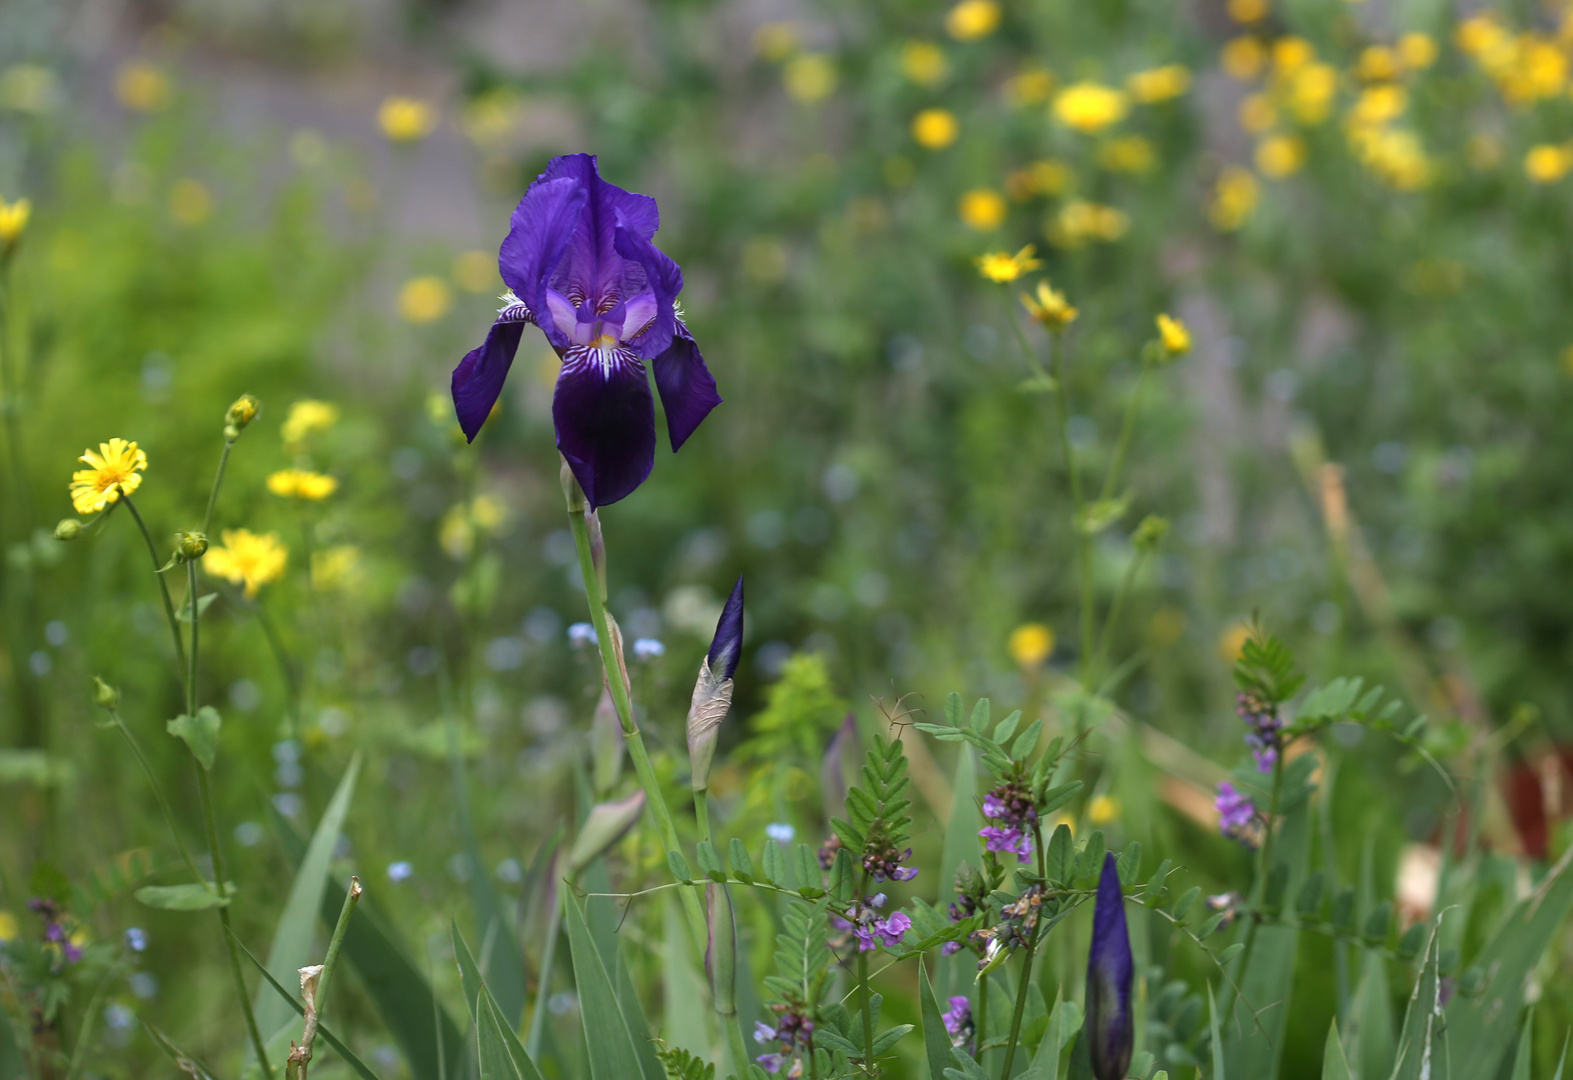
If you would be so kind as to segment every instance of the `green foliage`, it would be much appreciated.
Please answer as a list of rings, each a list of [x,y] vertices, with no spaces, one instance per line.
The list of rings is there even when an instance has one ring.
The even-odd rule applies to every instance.
[[[847,709],[845,701],[835,692],[824,657],[815,653],[797,653],[787,661],[778,679],[769,687],[764,708],[749,720],[750,735],[736,750],[740,761],[780,763],[791,759],[817,761],[829,734],[836,729]]]
[[[1304,674],[1298,670],[1294,656],[1283,642],[1257,624],[1253,624],[1241,647],[1240,656],[1235,662],[1233,672],[1234,684],[1243,692],[1254,695],[1271,704],[1280,704],[1292,698],[1304,681]]]
[[[665,1070],[668,1080],[714,1080],[715,1072],[715,1065],[698,1057],[681,1047],[663,1047],[657,1054]]]
[[[775,974],[764,977],[764,984],[776,1001],[803,1009],[813,1016],[833,959],[828,943],[827,923],[828,899],[821,899],[816,903],[789,903],[782,915],[782,930],[776,935]]]
[[[833,819],[832,826],[846,848],[857,853],[860,859],[898,859],[909,840],[911,798],[904,798],[912,782],[907,774],[907,762],[901,740],[885,740],[883,736],[877,736],[861,770],[862,783],[849,788],[847,798],[847,819]]]

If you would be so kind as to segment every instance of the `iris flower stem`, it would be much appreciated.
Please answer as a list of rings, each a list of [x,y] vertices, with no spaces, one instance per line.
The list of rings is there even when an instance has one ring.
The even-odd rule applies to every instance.
[[[662,842],[668,853],[681,852],[680,842],[641,734],[634,721],[626,686],[611,637],[604,600],[597,583],[597,573],[592,556],[585,509],[581,500],[577,508],[570,506],[568,515],[579,558],[586,596],[612,699],[626,740],[627,748],[655,819]],[[679,892],[699,953],[703,956],[708,938],[708,925],[697,896],[693,890],[684,889]]]
[[[704,842],[711,842],[711,832],[708,805],[708,789],[698,789],[693,792],[693,797],[699,832],[699,841]]]
[[[167,584],[161,571],[162,567],[156,546],[146,525],[130,495],[121,488],[121,497],[130,511],[145,541],[153,566],[156,580],[159,586],[168,624],[174,643],[182,679],[184,679],[187,663],[183,638],[178,627],[178,622]]]
[[[1080,467],[1068,433],[1069,413],[1063,367],[1063,339],[1056,333],[1050,359],[1052,378],[1055,384],[1056,413],[1058,432],[1069,476],[1072,497],[1073,525],[1077,535],[1078,571],[1080,582],[1080,641],[1081,645],[1080,674],[1083,687],[1090,689],[1095,641],[1094,583],[1092,578],[1091,539],[1082,529],[1080,519],[1083,502],[1083,493]]]

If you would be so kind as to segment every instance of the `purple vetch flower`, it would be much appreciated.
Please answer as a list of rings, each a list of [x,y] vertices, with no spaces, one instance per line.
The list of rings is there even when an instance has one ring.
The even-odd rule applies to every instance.
[[[965,996],[950,996],[947,1002],[949,1008],[941,1015],[946,1031],[951,1037],[951,1045],[958,1047],[967,1046],[973,1033],[974,1026],[969,999]]]
[[[783,1062],[783,1055],[779,1053],[770,1053],[756,1057],[756,1063],[768,1073],[773,1074],[779,1073]]]
[[[1126,1076],[1132,1053],[1134,1033],[1131,999],[1133,962],[1115,856],[1110,852],[1105,855],[1096,898],[1086,986],[1085,1025],[1093,1074],[1099,1080],[1121,1080]]]
[[[875,924],[874,929],[881,939],[886,948],[895,948],[901,944],[905,932],[911,928],[912,923],[909,917],[901,912],[895,912],[887,918]]]
[[[985,795],[983,802],[983,813],[986,818],[998,819],[1006,816],[1005,804],[997,794],[992,791]]]
[[[775,1040],[778,1036],[775,1028],[761,1022],[756,1021],[753,1036],[756,1042],[762,1044]]]
[[[1221,781],[1215,800],[1215,807],[1219,815],[1219,827],[1223,835],[1231,837],[1249,846],[1254,844],[1253,834],[1256,810],[1249,796],[1239,791],[1228,781]]]
[[[1279,716],[1277,705],[1262,699],[1251,693],[1242,692],[1237,695],[1237,713],[1249,729],[1245,737],[1259,771],[1265,773],[1272,772],[1279,757],[1283,719]]]
[[[1025,863],[1030,861],[1033,848],[1031,836],[1016,827],[1004,826],[988,826],[979,831],[979,835],[985,840],[985,849],[992,852],[1017,854],[1019,862]]]
[[[602,181],[593,154],[574,154],[554,158],[516,206],[499,254],[499,271],[509,290],[483,345],[467,354],[453,371],[452,390],[458,421],[472,441],[498,398],[527,323],[537,324],[563,362],[552,403],[556,442],[592,508],[617,502],[637,488],[651,472],[656,439],[654,411],[644,365],[650,362],[666,416],[670,442],[675,452],[721,399],[694,340],[674,308],[684,280],[679,266],[651,243],[660,221],[655,200]]]

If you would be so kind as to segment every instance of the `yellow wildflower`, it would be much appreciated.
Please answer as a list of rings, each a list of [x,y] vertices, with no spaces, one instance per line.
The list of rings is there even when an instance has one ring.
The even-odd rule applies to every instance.
[[[1539,184],[1549,184],[1561,180],[1573,167],[1573,155],[1567,147],[1549,144],[1539,144],[1531,148],[1526,155],[1524,163],[1525,173],[1530,180]]]
[[[901,56],[901,67],[906,78],[919,85],[932,87],[944,80],[949,71],[948,63],[942,50],[935,43],[923,41],[909,41],[903,45]]]
[[[20,198],[8,204],[0,197],[0,245],[8,249],[17,242],[25,230],[29,221],[31,212],[31,201],[26,198]]]
[[[1251,36],[1242,36],[1230,40],[1224,45],[1221,55],[1221,64],[1226,73],[1239,81],[1247,81],[1256,77],[1262,71],[1267,59],[1266,49],[1258,38]]]
[[[981,232],[992,231],[1002,224],[1007,214],[1007,207],[1003,196],[997,191],[987,188],[967,190],[961,197],[958,204],[958,212],[961,219],[968,227]]]
[[[161,110],[167,105],[171,95],[170,79],[157,67],[145,63],[133,62],[122,66],[117,73],[116,84],[116,95],[122,105],[135,111],[149,113]]]
[[[401,317],[410,323],[419,325],[432,322],[447,314],[452,305],[451,291],[443,280],[433,275],[423,275],[411,279],[402,286],[398,296],[398,307]]]
[[[1354,126],[1350,132],[1350,140],[1361,162],[1380,179],[1397,190],[1413,191],[1428,183],[1432,175],[1432,166],[1417,136],[1412,131],[1373,127]]]
[[[477,536],[499,532],[507,520],[507,507],[500,499],[489,495],[479,495],[468,504],[460,503],[452,507],[444,516],[439,526],[439,542],[446,553],[456,560],[462,560],[473,552]]]
[[[276,533],[255,534],[245,529],[226,530],[222,532],[223,547],[211,547],[203,558],[203,568],[207,573],[244,586],[244,594],[253,599],[263,585],[278,581],[282,577],[287,561],[288,550],[280,541]]]
[[[1095,825],[1101,825],[1109,823],[1117,817],[1119,809],[1117,800],[1106,794],[1100,794],[1095,796],[1088,802],[1087,815],[1090,822]]]
[[[1265,139],[1258,145],[1255,156],[1257,168],[1265,175],[1275,179],[1285,178],[1301,170],[1305,163],[1307,154],[1305,142],[1299,136],[1279,134]]]
[[[432,104],[420,99],[402,96],[392,96],[385,99],[379,107],[377,118],[379,127],[386,138],[395,143],[407,143],[419,141],[435,130],[438,122],[438,112]]]
[[[1000,22],[1001,12],[999,5],[995,0],[963,0],[946,13],[945,26],[950,36],[959,41],[974,41],[988,36],[996,30]]]
[[[1192,346],[1191,337],[1188,329],[1183,322],[1164,313],[1160,313],[1155,320],[1161,344],[1168,357],[1177,357],[1189,352]]]
[[[286,444],[296,445],[312,434],[332,427],[339,417],[339,407],[331,403],[315,400],[305,399],[293,403],[281,429],[281,437]]]
[[[1231,18],[1237,22],[1244,24],[1250,24],[1262,21],[1270,11],[1266,0],[1228,0],[1227,9]]]
[[[1008,99],[1016,105],[1027,106],[1039,104],[1047,100],[1055,84],[1054,75],[1049,71],[1041,67],[1027,66],[1007,81],[1005,89]]]
[[[360,557],[360,549],[353,545],[338,545],[322,551],[314,552],[311,559],[312,583],[317,590],[328,592],[343,591],[355,591],[364,575]]]
[[[1052,630],[1044,624],[1035,622],[1019,625],[1009,634],[1008,647],[1011,656],[1017,664],[1026,669],[1036,669],[1049,658],[1055,648],[1055,636]]]
[[[788,94],[796,100],[808,104],[822,100],[833,92],[837,83],[837,72],[830,58],[821,53],[807,53],[795,57],[787,63],[783,73],[783,81]]]
[[[1035,249],[1034,245],[1026,245],[1013,255],[1002,252],[987,253],[976,260],[981,276],[990,281],[998,283],[1005,283],[1017,280],[1024,274],[1040,266],[1042,261],[1034,258]]]
[[[1401,36],[1397,45],[1398,54],[1404,66],[1412,71],[1427,68],[1435,62],[1438,54],[1438,49],[1435,39],[1425,33],[1411,32]]]
[[[1049,330],[1058,330],[1072,322],[1079,314],[1078,309],[1070,305],[1064,293],[1057,291],[1045,281],[1040,281],[1037,286],[1035,297],[1022,293],[1020,300],[1032,318]]]
[[[1123,92],[1096,82],[1083,81],[1063,89],[1054,100],[1053,110],[1055,117],[1065,125],[1087,134],[1094,134],[1120,121],[1128,112],[1129,100]]]
[[[753,44],[756,54],[771,62],[779,62],[783,60],[797,49],[799,42],[797,31],[792,24],[785,22],[773,22],[764,24],[757,29],[753,37]]]
[[[200,224],[212,214],[213,198],[208,187],[195,179],[183,178],[172,187],[169,198],[169,213],[181,225],[194,226]]]
[[[1296,70],[1288,83],[1288,103],[1290,109],[1301,123],[1309,125],[1319,124],[1329,116],[1338,83],[1338,73],[1331,65],[1319,63],[1313,63]]]
[[[1172,64],[1133,74],[1126,80],[1126,88],[1132,98],[1140,104],[1156,104],[1182,95],[1189,89],[1191,78],[1189,70],[1181,64]]]
[[[1285,36],[1273,42],[1271,51],[1273,64],[1279,73],[1289,74],[1311,63],[1316,55],[1314,47],[1306,39],[1296,36]]]
[[[1116,208],[1076,198],[1066,203],[1053,223],[1051,234],[1057,245],[1074,248],[1087,240],[1116,241],[1125,234],[1129,225],[1129,216]]]
[[[1244,225],[1256,208],[1260,195],[1259,185],[1254,175],[1248,170],[1232,165],[1221,172],[1215,186],[1214,197],[1209,210],[1209,217],[1215,227],[1223,231],[1233,231]]]
[[[311,471],[291,468],[279,471],[269,475],[266,482],[269,491],[278,496],[313,501],[321,501],[332,495],[337,489],[338,481],[332,476]]]
[[[954,114],[947,110],[939,108],[931,108],[918,113],[912,121],[911,130],[914,140],[927,149],[936,151],[946,148],[954,142],[959,134],[959,124]]]
[[[1399,71],[1399,61],[1393,50],[1385,46],[1374,45],[1366,48],[1362,51],[1356,63],[1355,72],[1360,79],[1370,82],[1378,82],[1389,81],[1397,78]]]
[[[1483,12],[1461,22],[1455,32],[1455,42],[1462,52],[1478,58],[1497,50],[1510,37],[1493,13]]]
[[[1395,85],[1379,85],[1368,88],[1362,92],[1351,110],[1351,119],[1356,123],[1374,125],[1384,124],[1401,117],[1407,106],[1407,94],[1403,87]]]
[[[1141,174],[1151,171],[1156,164],[1156,154],[1150,142],[1138,135],[1109,140],[1098,148],[1098,162],[1111,172],[1129,174]]]
[[[88,449],[78,458],[90,468],[75,471],[72,476],[70,491],[74,508],[78,514],[96,513],[118,500],[122,493],[129,495],[139,488],[142,478],[141,473],[147,466],[147,456],[134,441],[112,438],[109,442],[100,444],[98,453]]]
[[[1245,96],[1241,101],[1238,112],[1238,119],[1242,128],[1254,134],[1259,134],[1273,128],[1278,123],[1278,113],[1267,94],[1254,93]]]

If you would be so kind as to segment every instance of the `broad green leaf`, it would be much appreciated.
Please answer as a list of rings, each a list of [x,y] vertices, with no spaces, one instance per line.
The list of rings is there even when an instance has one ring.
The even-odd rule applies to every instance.
[[[182,714],[167,722],[166,726],[169,733],[185,742],[204,770],[211,770],[216,756],[221,719],[220,714],[211,706],[204,706],[193,716]]]
[[[924,1044],[930,1080],[942,1080],[946,1070],[954,1067],[954,1059],[949,1032],[945,1028],[941,1011],[936,1000],[925,966],[919,960],[920,980],[920,1007]]]
[[[952,806],[942,851],[936,907],[945,911],[953,895],[957,870],[965,860],[976,864],[979,858],[978,830],[982,827],[978,807],[978,790],[976,754],[971,745],[963,743],[958,749],[956,770],[952,788]],[[947,995],[970,979],[970,974],[964,970],[968,963],[966,956],[960,953],[953,956],[941,958],[936,970],[940,993]]]
[[[1361,1077],[1383,1078],[1390,1074],[1396,1053],[1395,1026],[1386,961],[1379,953],[1363,953],[1363,975],[1346,1012],[1340,1019],[1342,1032],[1347,1043],[1347,1056],[1358,1069]]]
[[[1526,1011],[1516,1052],[1511,1076],[1511,1080],[1531,1080],[1531,1061],[1533,1056],[1532,1035],[1533,1007]]]
[[[628,1028],[612,982],[593,943],[583,911],[571,898],[565,897],[567,929],[590,1065],[592,1080],[630,1080],[643,1074],[634,1042],[634,1035]]]
[[[352,799],[361,761],[358,752],[346,771],[325,810],[296,873],[274,933],[268,956],[268,970],[274,979],[287,986],[298,982],[298,969],[322,959],[311,954],[313,936],[330,873],[330,863]],[[262,1033],[272,1033],[291,1019],[288,1005],[263,987],[259,987],[254,1000],[254,1013]],[[338,894],[335,907],[342,903],[342,894]]]
[[[169,886],[147,886],[137,890],[134,895],[137,900],[147,906],[164,910],[195,911],[227,906],[236,890],[232,883],[228,885],[229,896],[221,897],[206,885],[194,883]]]
[[[1336,1018],[1330,1026],[1325,1045],[1322,1075],[1322,1080],[1352,1080],[1352,1075],[1339,1036]]]
[[[1490,975],[1481,993],[1470,998],[1455,994],[1446,1011],[1449,1045],[1456,1052],[1455,1074],[1462,1078],[1494,1075],[1504,1058],[1514,1030],[1501,1018],[1514,1015],[1522,1007],[1525,980],[1545,952],[1573,903],[1573,873],[1569,870],[1573,849],[1569,850],[1530,896],[1519,902],[1474,963]]]
[[[416,1080],[453,1080],[460,1076],[465,1053],[464,1036],[433,994],[426,972],[410,959],[398,933],[381,913],[374,895],[365,895],[358,903],[341,945],[341,958],[354,970],[388,1031],[397,1042]],[[288,821],[274,811],[273,824],[288,858],[298,868],[305,857],[308,843]],[[335,926],[342,904],[342,897],[324,889],[319,914],[325,933]]]
[[[355,1072],[365,1080],[380,1080],[377,1076],[323,1024],[319,1022],[318,1035],[333,1048]],[[297,1016],[304,1017],[304,1006],[268,972],[266,968],[242,942],[231,934],[231,938],[262,975],[267,984],[292,1008]]]

